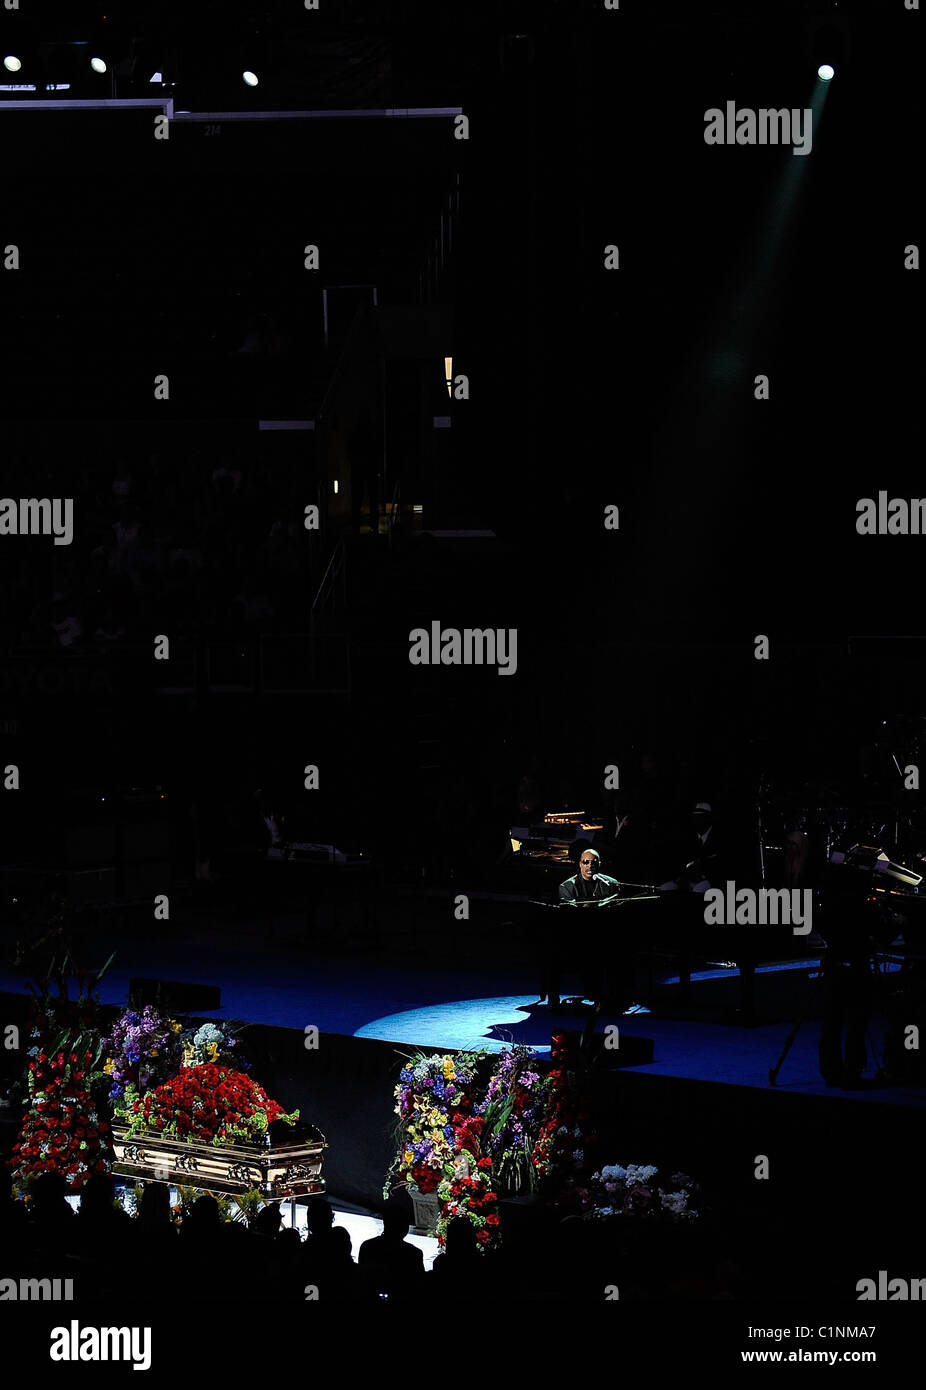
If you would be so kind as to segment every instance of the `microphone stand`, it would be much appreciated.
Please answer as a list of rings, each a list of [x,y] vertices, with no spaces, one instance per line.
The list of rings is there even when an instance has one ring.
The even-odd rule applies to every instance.
[[[762,795],[765,784],[764,779],[764,773],[759,777],[756,806],[760,869],[760,880],[762,885],[766,885],[766,870],[764,850],[764,828],[762,814]]]

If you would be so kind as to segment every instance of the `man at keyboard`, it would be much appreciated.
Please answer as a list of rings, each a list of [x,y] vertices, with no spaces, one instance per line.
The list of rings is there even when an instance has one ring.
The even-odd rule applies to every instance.
[[[590,900],[599,900],[610,897],[618,892],[620,887],[619,881],[599,871],[600,857],[597,851],[591,848],[584,848],[580,856],[578,873],[567,879],[559,885],[559,898],[561,903],[570,903],[575,904]]]
[[[605,930],[603,934],[596,930],[580,934],[585,997],[621,1013],[631,1001],[634,976],[634,950],[625,933]],[[608,904],[621,890],[621,882],[599,870],[600,858],[598,852],[590,847],[584,847],[579,858],[579,872],[559,886],[560,904],[583,907],[583,915],[592,912],[592,904]]]

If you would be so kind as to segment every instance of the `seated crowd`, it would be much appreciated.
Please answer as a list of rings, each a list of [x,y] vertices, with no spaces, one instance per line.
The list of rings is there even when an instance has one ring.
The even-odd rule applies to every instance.
[[[383,1233],[362,1243],[354,1259],[350,1236],[325,1197],[309,1198],[307,1235],[283,1226],[279,1202],[264,1205],[251,1224],[224,1219],[214,1196],[196,1198],[182,1223],[177,1220],[166,1183],[146,1183],[134,1218],[123,1209],[111,1176],[95,1174],[84,1188],[76,1214],[67,1200],[64,1179],[50,1171],[33,1180],[28,1203],[12,1198],[6,1173],[6,1194],[0,1201],[0,1279],[72,1279],[74,1302],[131,1298],[163,1303],[181,1289],[195,1300],[225,1301],[232,1296],[259,1303],[418,1301],[512,1298],[546,1301],[602,1302],[608,1288],[620,1287],[620,1298],[721,1299],[748,1295],[750,1283],[735,1260],[718,1258],[689,1234],[678,1266],[661,1240],[652,1241],[620,1256],[602,1224],[574,1218],[511,1224],[498,1251],[479,1251],[471,1224],[463,1218],[450,1223],[444,1248],[426,1274],[421,1249],[407,1239],[410,1211],[405,1197],[394,1198],[383,1208]]]

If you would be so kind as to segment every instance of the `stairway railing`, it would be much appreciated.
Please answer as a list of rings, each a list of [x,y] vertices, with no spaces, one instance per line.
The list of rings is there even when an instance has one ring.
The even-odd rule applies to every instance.
[[[397,478],[394,486],[389,518],[388,529],[388,540],[391,545],[394,530],[400,517],[401,495],[400,480]]]
[[[339,540],[333,550],[311,607],[310,620],[313,631],[317,622],[323,618],[329,603],[333,603],[336,585],[340,582],[342,601],[344,596],[344,590],[346,579],[346,550],[343,540]]]

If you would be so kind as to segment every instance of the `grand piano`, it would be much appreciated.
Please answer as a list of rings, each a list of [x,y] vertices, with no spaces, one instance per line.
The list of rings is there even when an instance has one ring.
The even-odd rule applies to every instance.
[[[607,899],[582,905],[558,903],[558,884],[577,871],[575,850],[579,841],[594,844],[602,855],[602,870],[608,873],[607,846],[601,822],[581,811],[550,812],[541,823],[509,828],[510,866],[516,880],[528,890],[526,909],[529,922],[540,942],[544,993],[555,996],[557,968],[549,960],[560,954],[560,971],[576,969],[594,973],[605,943],[610,947],[615,931],[638,960],[667,957],[678,976],[678,1002],[690,1002],[692,970],[707,965],[738,970],[739,982],[738,1021],[748,1025],[756,1022],[755,976],[758,965],[819,959],[824,943],[815,933],[797,937],[790,926],[711,926],[705,923],[703,895],[683,889],[621,881],[618,891]]]
[[[579,811],[566,811],[548,812],[540,823],[511,827],[509,832],[512,860],[518,870],[531,873],[535,882],[552,882],[555,874],[557,885],[574,870],[569,852],[577,840],[587,840],[590,844],[603,830],[602,822]]]
[[[375,925],[375,877],[371,858],[356,850],[329,843],[288,840],[281,838],[265,850],[262,857],[263,904],[271,936],[276,932],[276,921],[298,906],[304,915],[304,940],[308,944],[328,939],[339,940],[341,931],[353,932],[355,915],[359,915],[364,932]],[[322,908],[328,908],[331,920],[326,928],[321,921]]]

